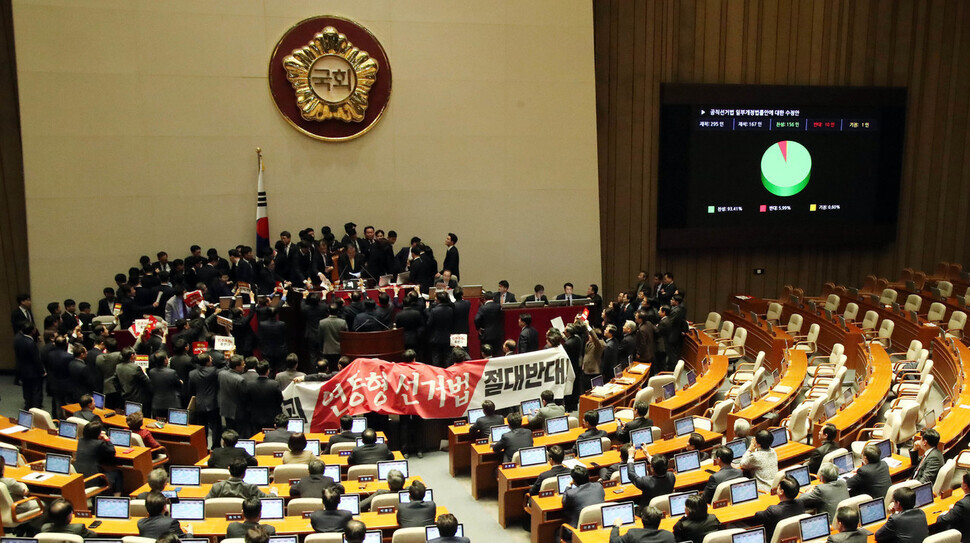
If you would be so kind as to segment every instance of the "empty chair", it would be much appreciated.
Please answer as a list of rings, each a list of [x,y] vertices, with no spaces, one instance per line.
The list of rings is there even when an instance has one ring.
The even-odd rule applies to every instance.
[[[937,477],[933,485],[933,491],[934,495],[939,496],[942,491],[947,490],[951,490],[959,486],[959,483],[955,485],[953,484],[957,482],[956,473],[956,459],[952,458],[945,462],[943,466],[938,473]]]
[[[396,508],[399,504],[400,498],[397,493],[390,493],[378,495],[373,498],[370,504],[370,511],[378,511],[379,508],[384,507],[390,507],[392,506]],[[547,480],[551,480],[555,483],[559,482],[550,477],[543,481],[544,484]]]
[[[745,477],[738,477],[736,478],[727,480],[720,483],[716,487],[713,495],[712,502],[728,499],[730,498],[730,486],[734,483],[740,482],[749,479]]]
[[[747,335],[747,330],[742,327],[736,329],[731,341],[716,340],[719,344],[719,354],[727,357],[732,360],[745,357],[745,351],[744,347]]]
[[[286,516],[301,516],[306,512],[311,512],[323,509],[323,504],[320,498],[292,498],[287,504]]]
[[[736,370],[729,380],[735,384],[741,384],[750,381],[758,370],[761,369],[766,356],[765,351],[759,351],[758,355],[753,363],[745,362],[739,362],[736,366]]]
[[[87,425],[88,421],[79,417],[72,416],[66,419],[67,422],[71,422],[77,425],[77,431],[78,435],[82,435],[84,427]]]
[[[933,535],[931,535],[925,539],[923,543],[960,543],[962,536],[961,532],[956,529],[950,529]]]
[[[39,533],[34,536],[38,543],[83,543],[84,539],[78,535],[62,533]]]
[[[674,383],[675,387],[679,387],[680,381],[684,371],[685,365],[685,361],[681,359],[676,364],[673,372],[660,372],[649,379],[648,386],[656,390],[660,390],[665,384]]]
[[[721,316],[719,313],[711,311],[708,315],[706,321],[701,325],[695,325],[692,327],[709,334],[715,334],[720,326],[721,320]]]
[[[709,533],[705,536],[702,543],[733,543],[733,535],[744,531],[744,529],[736,528],[731,529],[720,530]]]
[[[813,405],[807,402],[802,402],[792,411],[791,415],[781,422],[781,426],[787,428],[791,441],[804,442],[809,436],[811,432],[811,423],[809,416],[812,406]]]
[[[924,288],[926,281],[926,273],[922,271],[915,271],[913,277],[913,281],[916,291],[920,291]]]
[[[129,510],[130,516],[135,517],[144,517],[148,516],[147,510],[144,499],[132,499],[129,503]]]
[[[809,376],[814,376],[818,370],[818,366],[825,364],[833,366],[836,364],[840,356],[844,354],[844,345],[841,343],[834,343],[830,355],[812,355],[809,360],[809,365],[807,369]]]
[[[308,534],[303,541],[306,543],[344,543],[343,535],[342,531],[337,533],[320,533]]]
[[[377,465],[375,464],[362,464],[358,465],[348,467],[347,480],[350,481],[358,480],[362,476],[372,476],[376,479],[378,474]]]
[[[731,321],[727,320],[723,320],[721,326],[720,330],[718,333],[716,340],[730,341],[733,335],[735,326]]]
[[[848,322],[854,322],[858,314],[859,308],[858,304],[853,302],[849,302],[846,307],[843,313],[843,318]]]
[[[936,287],[939,291],[941,296],[945,298],[951,297],[953,293],[953,284],[949,281],[943,280],[937,282]]]
[[[965,327],[967,319],[966,313],[962,311],[954,311],[951,316],[946,328],[946,336],[958,339],[961,339],[965,336],[963,331]]]
[[[926,316],[926,320],[930,322],[939,323],[945,317],[946,307],[943,303],[937,302],[933,302],[930,306],[929,310]]]
[[[714,405],[714,407],[708,409],[705,415],[710,421],[710,431],[722,434],[726,432],[728,416],[734,406],[734,402],[730,400],[721,400]]]
[[[915,339],[910,342],[906,352],[894,352],[889,354],[890,358],[895,361],[901,360],[908,361],[915,361],[923,347],[922,343],[919,339]],[[895,367],[893,371],[896,371]]]
[[[875,331],[878,324],[878,320],[879,316],[877,312],[873,310],[870,310],[865,313],[862,323],[861,321],[860,327],[864,332],[869,331]]]
[[[669,498],[672,494],[666,494],[653,497],[649,502],[649,506],[654,507],[661,511],[666,516],[670,516]]]
[[[200,474],[200,482],[203,484],[213,484],[220,481],[228,479],[230,475],[228,469],[214,468],[202,468]]]
[[[921,408],[920,404],[915,402],[905,403],[900,402],[896,408],[892,411],[898,413],[899,418],[897,432],[895,438],[897,443],[906,443],[918,433],[918,423],[920,419],[920,414]],[[927,391],[929,387],[927,383]]]
[[[306,464],[285,464],[276,466],[273,470],[273,482],[285,483],[293,479],[299,479],[303,477],[309,476],[308,465]]]
[[[789,321],[786,327],[786,332],[790,335],[796,336],[800,333],[802,325],[803,325],[804,319],[800,314],[794,313],[789,317]]]
[[[233,513],[241,513],[243,498],[238,498],[227,497],[223,498],[209,498],[205,500],[205,517],[225,517],[226,514]]]
[[[806,394],[805,398],[823,403],[836,399],[840,392],[847,369],[843,366],[838,371],[834,377],[817,377],[814,379],[811,387]]]
[[[652,404],[655,394],[655,389],[649,386],[646,386],[636,393],[633,404],[634,405],[638,402],[643,402],[648,405]],[[623,408],[625,409],[615,411],[615,416],[617,419],[630,420],[634,419],[634,413],[632,408]],[[578,427],[578,417],[577,419],[577,423],[576,427]]]
[[[32,421],[33,427],[43,430],[57,430],[57,426],[54,422],[50,413],[40,408],[30,408],[29,411],[32,416]]]
[[[922,305],[922,297],[917,294],[909,294],[907,298],[903,308],[906,311],[914,311],[919,312]]]
[[[778,522],[771,539],[771,543],[779,543],[782,541],[800,537],[799,521],[810,516],[809,514],[801,514],[792,517],[786,518]]]
[[[829,357],[829,363],[821,363],[809,369],[814,369],[814,371],[808,374],[814,377],[822,377],[831,378],[838,374],[840,370],[844,368],[845,363],[847,360],[847,355],[843,354],[839,354],[835,358]]]
[[[796,336],[796,344],[794,345],[794,349],[812,353],[817,350],[817,342],[820,331],[820,327],[818,323],[814,323],[810,326],[808,334],[804,336]]]
[[[425,531],[424,527],[412,527],[410,528],[399,528],[394,530],[391,543],[425,543],[427,540],[425,536]]]
[[[891,340],[894,329],[895,322],[889,319],[884,319],[875,335],[875,337],[871,338],[874,342],[879,342],[883,347],[887,349],[891,348]]]
[[[839,306],[841,301],[839,296],[835,294],[828,294],[824,308],[824,309],[834,313],[836,312]]]
[[[268,442],[270,443],[263,442],[255,444],[255,455],[271,455],[277,452],[284,452],[288,450],[288,444],[284,443]]]
[[[339,443],[333,443],[330,447],[329,454],[339,454],[340,452],[351,451],[356,447],[356,442],[341,442]]]
[[[896,302],[898,294],[894,289],[884,288],[880,297],[879,302],[884,305],[890,305]]]
[[[609,503],[602,503],[584,507],[580,512],[577,523],[579,525],[590,523],[600,524],[601,520],[601,511],[604,506],[609,505]],[[563,526],[563,530],[567,530],[578,531],[578,526],[574,527],[564,523]]]
[[[782,314],[783,308],[782,303],[773,302],[768,305],[767,313],[766,311],[765,318],[766,320],[773,323],[777,323],[780,319]]]
[[[898,439],[898,435],[900,416],[898,412],[891,412],[887,415],[885,423],[877,423],[875,427],[869,428],[863,428],[858,435],[860,440],[852,442],[850,447],[854,457],[861,458],[864,447],[871,441],[876,441],[884,439],[888,439],[893,443],[899,443]]]

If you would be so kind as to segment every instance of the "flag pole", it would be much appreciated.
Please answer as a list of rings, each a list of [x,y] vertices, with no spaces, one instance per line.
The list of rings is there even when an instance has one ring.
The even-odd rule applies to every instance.
[[[256,225],[257,235],[256,243],[257,255],[261,256],[270,250],[269,237],[269,231],[267,213],[267,200],[263,182],[263,164],[261,152],[261,147],[256,148],[258,166],[257,187],[257,211],[256,216],[257,220]]]

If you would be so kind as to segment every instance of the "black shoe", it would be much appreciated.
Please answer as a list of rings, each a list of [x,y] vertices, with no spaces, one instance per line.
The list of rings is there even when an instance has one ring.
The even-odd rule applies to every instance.
[[[423,452],[418,450],[416,454],[419,459],[424,457]]]
[[[410,455],[406,452],[402,454],[404,458],[404,459],[408,459]]]

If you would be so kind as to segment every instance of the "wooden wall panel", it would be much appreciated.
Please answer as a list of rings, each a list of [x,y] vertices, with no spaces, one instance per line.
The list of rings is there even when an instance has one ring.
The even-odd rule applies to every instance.
[[[867,273],[895,278],[904,266],[932,270],[940,259],[970,265],[970,99],[970,5],[959,0],[906,1],[896,0],[594,0],[597,107],[604,298],[631,287],[639,270],[672,271],[687,292],[691,318],[702,318],[708,310],[723,309],[727,295],[740,291],[762,296],[776,296],[784,284],[794,283],[815,294],[826,280],[858,285]],[[904,86],[909,89],[908,118],[903,164],[897,242],[885,246],[856,248],[792,247],[781,250],[657,251],[656,234],[659,89],[661,83],[719,83]],[[765,276],[752,275],[755,267],[766,268]]]

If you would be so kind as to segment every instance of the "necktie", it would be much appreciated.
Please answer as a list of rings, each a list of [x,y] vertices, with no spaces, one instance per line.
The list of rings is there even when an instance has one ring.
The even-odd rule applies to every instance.
[[[23,308],[21,308],[27,319],[27,321],[32,323],[32,317],[29,311]]]

